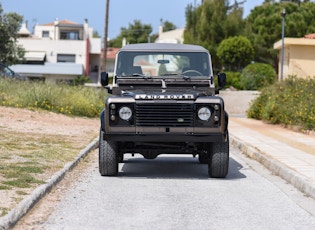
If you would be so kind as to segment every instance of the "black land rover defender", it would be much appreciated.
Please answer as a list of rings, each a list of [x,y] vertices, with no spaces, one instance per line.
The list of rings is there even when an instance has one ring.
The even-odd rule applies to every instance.
[[[150,43],[152,44],[141,44],[127,45],[120,49],[116,56],[113,84],[108,86],[109,78],[107,72],[101,73],[101,83],[111,95],[105,100],[105,108],[101,115],[101,124],[99,146],[99,171],[102,176],[114,176],[118,174],[118,164],[123,161],[124,154],[129,153],[133,154],[138,153],[147,159],[154,159],[160,154],[190,154],[194,156],[198,155],[199,163],[208,164],[208,172],[210,177],[223,178],[227,176],[229,163],[229,149],[228,116],[224,108],[223,98],[216,96],[219,90],[215,88],[210,53],[201,46],[191,45]],[[224,87],[226,79],[226,75],[222,73],[218,75],[218,87]]]

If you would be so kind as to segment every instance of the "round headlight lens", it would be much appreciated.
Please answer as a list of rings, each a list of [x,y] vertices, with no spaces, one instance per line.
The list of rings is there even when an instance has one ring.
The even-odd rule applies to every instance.
[[[132,111],[129,107],[123,106],[125,107],[121,107],[119,110],[119,116],[122,120],[126,120],[126,121],[130,119],[132,115]]]
[[[199,109],[198,112],[198,116],[200,120],[205,121],[209,120],[210,116],[211,118],[211,113],[210,109],[206,107],[203,107]]]

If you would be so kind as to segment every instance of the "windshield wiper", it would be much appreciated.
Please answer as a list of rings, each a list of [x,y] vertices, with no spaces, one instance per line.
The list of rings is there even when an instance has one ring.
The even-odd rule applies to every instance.
[[[191,76],[181,75],[182,76],[184,80],[190,80],[192,78],[190,77]]]
[[[189,76],[184,75],[180,73],[164,73],[166,74],[161,74],[161,76],[181,76],[184,80],[188,80],[192,78]]]
[[[131,75],[121,75],[116,77],[119,77],[121,79],[132,78],[133,80],[133,77],[141,77],[143,79],[152,79],[152,76],[149,76],[142,74],[135,73]]]
[[[165,74],[161,74],[161,76],[179,76],[182,74],[176,73],[163,73]]]
[[[152,76],[141,75],[142,77],[142,79],[152,79]]]
[[[133,73],[132,76],[145,76],[143,74],[137,73]]]

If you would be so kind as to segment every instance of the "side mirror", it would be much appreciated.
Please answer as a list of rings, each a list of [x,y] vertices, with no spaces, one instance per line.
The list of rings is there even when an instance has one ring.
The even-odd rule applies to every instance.
[[[219,88],[224,88],[226,84],[226,74],[224,73],[218,73],[218,84]]]
[[[108,74],[107,72],[101,72],[101,84],[103,87],[107,86],[109,81]]]

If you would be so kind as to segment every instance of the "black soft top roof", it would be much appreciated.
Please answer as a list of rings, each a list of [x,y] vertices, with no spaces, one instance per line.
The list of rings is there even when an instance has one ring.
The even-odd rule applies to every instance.
[[[153,52],[201,52],[205,52],[210,53],[206,49],[200,46],[196,45],[181,44],[163,43],[140,43],[138,44],[132,44],[123,46],[120,50],[121,51],[135,51],[148,52],[146,51]]]

